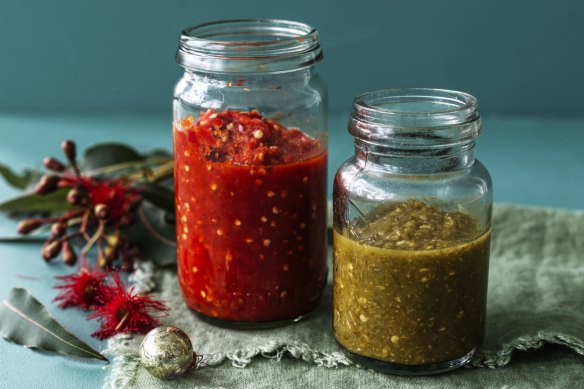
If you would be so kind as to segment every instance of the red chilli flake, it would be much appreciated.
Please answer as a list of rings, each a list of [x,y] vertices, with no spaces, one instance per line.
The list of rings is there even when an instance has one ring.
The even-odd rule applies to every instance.
[[[62,291],[54,298],[54,302],[60,301],[59,308],[66,308],[76,306],[83,309],[92,309],[99,305],[102,295],[107,294],[108,286],[103,282],[106,275],[107,274],[97,268],[93,270],[86,266],[82,266],[78,274],[73,274],[55,277],[63,283],[57,285],[53,287]]]
[[[134,291],[134,287],[125,288],[118,273],[114,271],[110,273],[115,282],[100,299],[102,305],[95,307],[96,311],[87,317],[90,319],[96,318],[100,323],[100,328],[91,335],[99,339],[105,339],[119,333],[145,333],[157,326],[161,324],[157,318],[151,316],[151,312],[166,312],[169,308],[165,305],[153,299],[147,295],[141,295]]]

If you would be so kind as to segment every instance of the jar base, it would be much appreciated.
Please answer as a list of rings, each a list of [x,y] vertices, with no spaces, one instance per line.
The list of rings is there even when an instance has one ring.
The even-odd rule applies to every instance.
[[[473,348],[470,352],[461,357],[449,361],[420,365],[409,365],[399,364],[383,361],[353,353],[345,348],[338,340],[337,343],[342,349],[345,354],[354,362],[362,367],[374,370],[383,373],[398,375],[416,376],[427,375],[432,375],[449,372],[465,365],[471,360],[477,351],[478,347]]]
[[[223,319],[209,316],[190,308],[190,309],[198,318],[207,323],[215,326],[229,329],[242,330],[261,330],[281,327],[301,321],[311,314],[309,313],[282,320],[256,322],[246,321],[239,321]]]

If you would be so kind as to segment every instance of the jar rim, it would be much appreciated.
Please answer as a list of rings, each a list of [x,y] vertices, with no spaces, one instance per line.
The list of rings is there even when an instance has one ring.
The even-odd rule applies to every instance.
[[[431,122],[441,122],[448,125],[463,123],[475,119],[478,114],[478,102],[475,97],[467,93],[453,90],[429,88],[392,88],[366,92],[356,97],[353,101],[353,114],[357,113],[361,116],[368,116],[372,118],[386,121],[390,124],[395,121],[399,121],[403,124],[408,124],[403,122],[420,116],[431,118]],[[436,107],[432,109],[422,109],[431,106]]]
[[[349,124],[349,132],[357,138],[374,141],[387,141],[389,137],[394,140],[399,138],[401,142],[412,142],[416,136],[427,137],[430,131],[448,131],[448,139],[453,140],[474,139],[479,134],[481,126],[477,98],[467,93],[453,90],[429,88],[393,88],[370,91],[357,96],[353,101],[353,107]]]
[[[275,19],[234,19],[209,22],[189,27],[183,30],[181,34],[176,59],[177,63],[189,69],[225,73],[254,73],[277,72],[295,70],[314,65],[322,59],[322,51],[320,47],[318,31],[312,26],[299,22]]]

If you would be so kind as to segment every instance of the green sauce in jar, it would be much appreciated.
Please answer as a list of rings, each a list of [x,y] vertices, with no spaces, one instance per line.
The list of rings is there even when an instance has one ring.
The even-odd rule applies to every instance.
[[[344,231],[333,231],[334,261],[334,307],[333,326],[337,340],[349,351],[362,356],[402,365],[423,365],[452,360],[466,355],[482,343],[484,335],[490,237],[490,231],[481,231],[476,220],[467,213],[441,211],[435,207],[416,200],[412,200],[381,207],[349,227]]]

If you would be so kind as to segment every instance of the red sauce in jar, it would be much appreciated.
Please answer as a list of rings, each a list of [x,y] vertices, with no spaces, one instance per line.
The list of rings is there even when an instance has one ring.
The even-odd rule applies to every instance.
[[[327,154],[320,142],[296,129],[288,129],[256,112],[227,111],[219,112],[207,110],[196,121],[190,116],[178,123],[174,130],[175,176],[179,280],[186,303],[191,308],[205,315],[231,321],[266,322],[291,319],[311,311],[318,304],[325,281],[326,267],[326,188]]]

